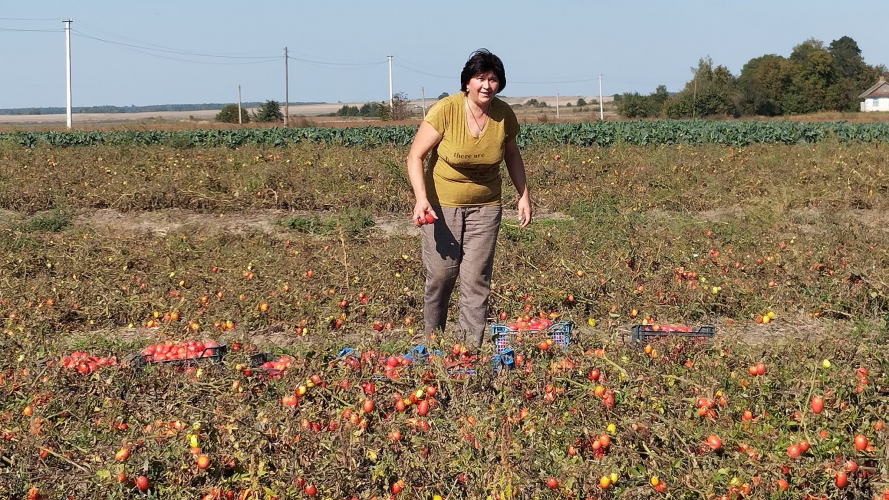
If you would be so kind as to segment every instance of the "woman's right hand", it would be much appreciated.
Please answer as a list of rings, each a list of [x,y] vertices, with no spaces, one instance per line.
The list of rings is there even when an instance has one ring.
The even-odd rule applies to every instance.
[[[425,199],[416,201],[412,214],[412,220],[417,227],[427,223],[427,214],[431,214],[433,220],[437,220],[437,216],[432,208],[430,203]]]

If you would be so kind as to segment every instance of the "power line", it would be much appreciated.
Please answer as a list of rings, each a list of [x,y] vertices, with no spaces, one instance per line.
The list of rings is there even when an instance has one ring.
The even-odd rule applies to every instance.
[[[594,81],[598,80],[598,76],[591,78],[577,79],[573,80],[549,81],[527,81],[509,80],[509,82],[514,83],[520,84],[545,85],[564,84],[571,83],[580,83]]]
[[[146,46],[114,41],[92,36],[83,32],[72,30],[72,32],[81,37],[130,49],[140,49],[144,51],[150,51],[189,56],[214,58],[223,59],[233,59],[262,60],[267,61],[280,59],[280,56],[265,56],[261,57],[255,56],[244,56],[224,55],[192,52],[175,49],[146,47]],[[152,52],[142,52],[150,54]],[[189,61],[192,62],[199,62],[197,61]]]
[[[132,38],[102,29],[84,22],[80,22],[79,24],[86,26],[100,33],[101,33],[133,42],[137,46],[150,50],[167,51],[184,55],[206,56],[206,54],[181,50]],[[272,51],[264,51],[262,52],[255,52],[231,55],[225,55],[213,54],[220,57],[250,57],[250,54],[265,54],[259,57],[271,57],[278,58],[278,55],[272,56]],[[109,42],[112,43],[121,43],[119,42]]]
[[[59,21],[59,19],[53,18],[0,18],[0,21]]]
[[[402,64],[397,62],[393,62],[394,65],[405,70],[415,73],[436,78],[452,80],[455,79],[455,76],[446,76],[435,74],[430,73],[414,69]]]
[[[62,29],[24,29],[6,28],[0,27],[0,31],[9,32],[55,32],[55,33],[65,31]]]
[[[378,66],[386,63],[382,61],[377,62],[357,63],[349,63],[329,62],[313,60],[288,56],[288,59],[297,61],[311,65],[322,67],[330,66],[341,67],[347,67],[351,66],[355,69],[361,69]]]
[[[202,64],[256,64],[280,60],[280,56],[276,55],[272,56],[240,55],[212,53],[199,52],[183,50],[141,41],[90,26],[96,31],[104,33],[113,37],[117,37],[135,42],[131,43],[122,42],[96,36],[80,31],[72,30],[72,32],[81,37],[121,47],[139,53],[169,60]],[[384,62],[352,63],[345,63],[325,61],[289,56],[289,59],[312,65],[320,66],[351,67],[358,69],[382,65]],[[160,54],[170,54],[203,58],[238,60],[242,62],[212,62],[166,56]]]

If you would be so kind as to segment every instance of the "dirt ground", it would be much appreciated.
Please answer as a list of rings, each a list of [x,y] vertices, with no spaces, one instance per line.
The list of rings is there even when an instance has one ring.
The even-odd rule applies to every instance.
[[[116,234],[146,233],[162,237],[170,233],[194,227],[203,230],[249,234],[257,231],[286,238],[290,231],[275,221],[284,217],[296,215],[308,216],[313,214],[272,210],[262,210],[222,214],[197,213],[178,209],[122,213],[111,209],[79,210],[74,219],[75,225],[89,227],[101,232]],[[820,339],[848,327],[837,320],[814,318],[801,313],[790,317],[778,317],[767,326],[743,320],[721,319],[715,322],[717,339],[727,343],[740,342],[753,346],[766,345],[777,341],[816,343]],[[371,234],[377,237],[419,236],[419,230],[405,217],[389,215],[375,218]],[[251,332],[252,337],[276,345],[287,345],[301,341],[290,336],[285,328],[272,326],[261,331]],[[622,325],[612,332],[602,329],[602,324],[595,327],[576,325],[576,335],[591,335],[601,338],[616,335],[615,340],[630,341],[630,325]],[[866,210],[859,210],[850,215],[861,223],[874,227],[888,228],[889,215]],[[550,219],[568,219],[566,215],[555,212],[535,213],[535,220]],[[138,328],[119,332],[124,337],[139,337],[140,333]],[[15,214],[8,212],[0,215],[0,221],[16,218]],[[505,220],[516,215],[508,212],[504,214]],[[145,331],[145,335],[150,336],[151,332]],[[701,213],[705,219],[709,214]]]

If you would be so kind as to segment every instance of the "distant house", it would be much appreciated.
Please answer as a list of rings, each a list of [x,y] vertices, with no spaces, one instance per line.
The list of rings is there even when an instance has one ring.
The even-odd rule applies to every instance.
[[[884,76],[880,76],[879,81],[866,91],[859,95],[861,101],[860,106],[860,110],[864,112],[877,111],[889,111],[889,82],[886,81]]]

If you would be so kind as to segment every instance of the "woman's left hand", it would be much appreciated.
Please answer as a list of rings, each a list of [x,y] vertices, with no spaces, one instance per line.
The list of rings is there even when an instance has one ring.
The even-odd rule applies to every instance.
[[[525,228],[531,221],[532,217],[532,210],[530,201],[530,197],[526,194],[520,198],[517,205],[518,211],[518,217],[521,228]]]

